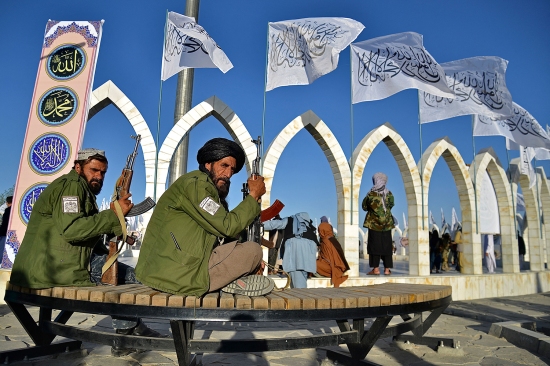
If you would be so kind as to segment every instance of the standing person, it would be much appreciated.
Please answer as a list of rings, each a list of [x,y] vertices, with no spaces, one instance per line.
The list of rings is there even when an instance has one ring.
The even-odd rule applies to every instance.
[[[367,248],[369,256],[369,264],[372,269],[367,275],[380,275],[380,260],[384,261],[384,275],[390,275],[393,267],[392,249],[392,240],[391,231],[394,225],[391,209],[394,205],[394,195],[386,188],[387,180],[387,176],[383,173],[379,172],[374,174],[373,179],[373,186],[362,202],[362,209],[367,212],[363,226],[369,229]]]
[[[439,236],[439,232],[434,227],[430,234],[429,244],[430,248],[430,269],[431,273],[440,273],[441,265],[441,240]]]
[[[110,209],[99,212],[95,197],[101,192],[108,164],[104,151],[93,149],[79,150],[72,170],[54,180],[41,194],[34,205],[24,238],[14,261],[10,280],[12,284],[26,288],[37,289],[61,286],[90,286],[101,283],[101,269],[107,258],[108,250],[102,243],[101,238],[103,234],[121,236],[123,231],[112,202]],[[137,318],[113,318],[112,324],[118,334],[158,337],[162,335],[149,328]],[[118,263],[118,283],[139,283],[132,268],[122,263]],[[127,214],[133,205],[129,199],[130,193],[118,199],[123,215]],[[113,356],[124,356],[136,350],[112,346],[111,352]]]
[[[283,258],[283,270],[289,274],[291,279],[291,287],[296,288],[307,288],[307,283],[308,273],[315,273],[317,269],[316,264],[316,258],[318,243],[316,231],[309,216],[306,212],[302,212],[295,215],[281,219],[275,219],[264,222],[264,230],[285,229],[284,240],[281,249],[281,255]]]
[[[449,265],[450,243],[450,234],[445,232],[442,236],[441,243],[442,243],[441,247],[442,253],[442,261],[441,270],[444,271],[449,271]]]
[[[0,248],[1,246],[3,253],[2,252],[2,257],[3,259],[3,254],[5,250],[5,245],[8,225],[10,217],[12,204],[13,196],[9,196],[7,197],[6,198],[6,205],[7,207],[4,212],[2,217],[2,221],[0,227]],[[0,261],[2,260],[0,257]]]
[[[320,245],[320,250],[317,262],[317,273],[326,277],[331,277],[335,289],[349,277],[343,273],[350,269],[345,257],[344,252],[338,240],[334,237],[333,228],[328,221],[327,216],[321,216],[321,223],[318,228],[319,235],[321,240]]]
[[[280,257],[280,253],[281,245],[283,241],[284,237],[284,230],[270,230],[269,233],[269,241],[274,244],[273,248],[269,248],[268,253],[268,262],[269,266],[268,270],[268,274],[276,274],[282,261]],[[280,215],[276,215],[274,219],[281,219]]]
[[[146,285],[164,292],[181,295],[201,296],[208,292],[221,291],[249,296],[259,296],[270,292],[274,286],[273,280],[266,276],[254,275],[260,268],[262,261],[262,250],[259,244],[250,241],[242,243],[233,240],[261,214],[258,201],[266,191],[263,176],[248,178],[249,195],[230,212],[226,200],[230,186],[230,178],[241,170],[245,161],[245,152],[236,142],[223,138],[215,138],[208,141],[198,150],[197,157],[199,169],[183,175],[174,182],[159,199],[146,231],[136,269],[137,278]]]
[[[517,233],[518,237],[518,246],[519,256],[520,266],[520,270],[524,269],[524,257],[526,253],[526,246],[523,238],[518,231]]]
[[[487,234],[489,235],[485,235],[484,242],[484,249],[486,264],[487,270],[488,268],[488,273],[494,273],[495,271],[496,265],[496,261],[494,251],[494,238],[492,234]]]
[[[457,263],[456,270],[462,272],[460,273],[464,273],[464,266],[466,262],[465,256],[464,255],[464,251],[462,235],[462,227],[460,224],[457,229],[455,234],[454,243],[456,243],[457,257]]]

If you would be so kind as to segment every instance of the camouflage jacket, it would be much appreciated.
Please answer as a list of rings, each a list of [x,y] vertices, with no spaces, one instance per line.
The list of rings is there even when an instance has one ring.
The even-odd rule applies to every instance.
[[[362,202],[362,209],[367,212],[363,226],[364,227],[377,231],[387,231],[392,229],[394,225],[391,210],[394,205],[394,197],[390,190],[386,195],[386,202],[385,200],[386,209],[385,211],[382,203],[383,195],[370,191],[369,192]]]

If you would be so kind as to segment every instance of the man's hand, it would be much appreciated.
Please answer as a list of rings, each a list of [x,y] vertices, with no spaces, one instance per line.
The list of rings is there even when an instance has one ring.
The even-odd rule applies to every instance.
[[[125,216],[131,209],[134,205],[129,199],[131,196],[130,192],[120,198],[118,201],[121,207],[123,215]],[[116,214],[116,210],[113,202],[111,202],[110,205],[110,209],[114,211]],[[264,191],[265,193],[265,189],[264,187]]]
[[[253,176],[248,178],[249,195],[253,196],[258,202],[262,195],[266,193],[266,189],[263,177],[258,175],[259,176]]]

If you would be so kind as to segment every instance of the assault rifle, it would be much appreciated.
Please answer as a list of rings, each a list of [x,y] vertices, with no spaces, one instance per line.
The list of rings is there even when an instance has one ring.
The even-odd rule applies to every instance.
[[[135,237],[127,235],[126,222],[119,205],[117,201],[122,197],[129,193],[133,175],[133,168],[138,151],[139,144],[141,140],[141,135],[131,136],[136,142],[133,152],[128,156],[126,164],[122,171],[121,175],[117,180],[111,200],[115,206],[116,212],[121,225],[123,234],[122,237],[114,237],[109,240],[109,253],[105,264],[102,269],[102,277],[101,282],[105,284],[117,285],[118,265],[117,259],[119,254],[125,243],[132,245],[135,243]],[[126,218],[140,215],[148,211],[155,206],[155,202],[148,196],[144,201],[133,206],[131,210],[126,214]],[[120,248],[118,242],[121,241]]]
[[[253,241],[261,245],[263,236],[263,222],[271,219],[278,215],[284,206],[278,199],[271,206],[261,212],[259,216],[255,218],[253,222],[249,226],[246,231],[246,236],[245,240]],[[257,156],[252,163],[252,177],[256,177],[260,175],[261,151],[261,138],[259,135],[257,140],[251,140],[256,145],[257,151]],[[249,193],[248,183],[243,183],[243,200]]]
[[[141,135],[131,136],[131,138],[137,140],[133,152],[127,158],[126,166],[123,168],[121,176],[117,180],[115,188],[116,196],[113,196],[112,201],[116,200],[130,192],[130,188],[133,175],[133,167],[138,151],[139,144],[141,140]],[[155,206],[155,202],[148,196],[144,201],[134,205],[130,211],[126,215],[126,217],[131,217],[140,215],[150,210]]]

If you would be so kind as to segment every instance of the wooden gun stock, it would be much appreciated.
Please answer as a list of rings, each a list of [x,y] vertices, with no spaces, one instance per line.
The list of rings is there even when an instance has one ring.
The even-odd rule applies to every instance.
[[[118,198],[124,196],[129,193],[133,175],[133,170],[125,168],[124,168],[121,174],[116,183],[117,194]]]

